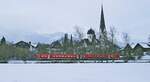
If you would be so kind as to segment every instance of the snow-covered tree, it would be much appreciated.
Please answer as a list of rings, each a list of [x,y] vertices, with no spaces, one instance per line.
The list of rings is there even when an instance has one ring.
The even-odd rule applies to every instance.
[[[81,27],[77,26],[74,27],[75,31],[75,34],[76,32],[77,36],[80,40],[83,39],[84,35],[84,34],[81,29]]]
[[[125,44],[126,45],[130,43],[130,38],[129,34],[124,32],[123,34],[122,32],[122,37]]]

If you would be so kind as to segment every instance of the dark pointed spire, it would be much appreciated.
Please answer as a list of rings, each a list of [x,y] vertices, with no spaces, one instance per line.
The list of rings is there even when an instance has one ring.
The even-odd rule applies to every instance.
[[[73,38],[71,33],[70,45],[72,48],[73,44]]]
[[[103,6],[102,4],[101,11],[101,16],[100,25],[100,29],[103,34],[105,30],[106,29],[104,16]]]

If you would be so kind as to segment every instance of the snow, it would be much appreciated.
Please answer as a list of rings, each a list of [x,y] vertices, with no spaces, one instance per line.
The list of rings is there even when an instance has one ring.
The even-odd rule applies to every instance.
[[[9,59],[8,64],[24,64],[24,61],[22,60],[10,60]]]
[[[148,43],[140,42],[142,43],[138,43],[144,48],[150,48],[150,46],[148,46]]]
[[[0,82],[149,82],[150,80],[149,76],[150,74],[150,64],[146,63],[129,63],[123,64],[119,63],[115,64],[106,64],[103,63],[99,64],[0,64]]]
[[[130,45],[132,49],[137,45],[133,43]]]
[[[141,43],[131,43],[130,45],[132,49],[135,48],[136,45],[139,44],[144,48],[150,48],[149,44],[148,46],[149,43],[143,42],[139,42]]]
[[[143,55],[141,59],[150,60],[150,55],[146,52],[144,52],[144,57]]]

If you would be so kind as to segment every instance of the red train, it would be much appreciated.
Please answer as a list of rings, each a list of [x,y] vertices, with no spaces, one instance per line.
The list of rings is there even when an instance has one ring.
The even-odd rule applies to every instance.
[[[112,54],[85,54],[81,55],[77,54],[37,54],[34,56],[38,59],[57,59],[55,60],[60,59],[82,59],[86,60],[95,59],[101,59],[108,60],[106,59],[112,60],[116,60],[120,59],[120,54],[118,53],[114,53]]]

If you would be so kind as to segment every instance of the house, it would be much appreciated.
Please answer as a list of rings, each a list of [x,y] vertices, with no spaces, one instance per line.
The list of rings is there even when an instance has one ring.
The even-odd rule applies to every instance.
[[[143,55],[144,57],[144,53],[150,53],[150,45],[149,44],[144,42],[139,42],[141,43],[135,43],[137,44],[131,43],[133,44],[127,44],[123,50],[122,53],[123,51],[123,55],[129,55],[133,57],[136,57],[136,59],[140,59]]]
[[[134,54],[133,53],[133,47],[129,44],[128,43],[122,51],[121,52],[122,57],[123,55],[123,60],[124,58],[127,59],[133,59]]]
[[[133,50],[135,54],[143,54],[144,52],[148,52],[146,53],[150,52],[150,45],[148,43],[140,42],[142,43],[137,43],[137,44],[134,48],[134,50]]]
[[[145,42],[139,44],[143,47],[143,51],[146,52],[150,52],[150,47],[149,43],[143,43]]]
[[[15,44],[16,47],[25,48],[29,49],[30,51],[34,51],[35,50],[35,46],[32,45],[31,42],[20,41]]]

